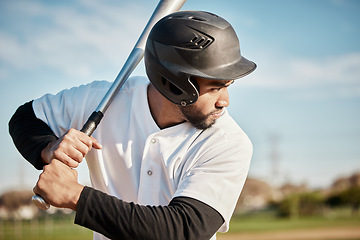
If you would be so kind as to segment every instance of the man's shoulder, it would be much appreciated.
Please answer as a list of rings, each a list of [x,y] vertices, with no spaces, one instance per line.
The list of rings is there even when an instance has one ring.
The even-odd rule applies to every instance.
[[[225,110],[223,114],[216,122],[211,128],[212,130],[220,133],[226,135],[246,135],[245,133],[237,123],[230,115],[226,109]]]
[[[247,146],[251,148],[252,148],[252,144],[251,141],[248,136],[232,117],[231,117],[227,111],[226,109],[224,113],[221,117],[220,117],[212,127],[204,132],[208,131],[207,135],[214,140],[214,142],[218,144],[221,142],[221,145],[238,145]]]
[[[96,102],[99,102],[110,88],[112,87],[113,83],[105,80],[96,80],[96,81],[70,89],[70,91],[74,91],[74,96],[81,97],[86,96]],[[131,95],[135,94],[136,90],[139,89],[141,91],[147,87],[148,81],[146,77],[136,76],[135,77],[131,77],[127,80],[119,91],[120,94],[116,94],[115,99],[120,99],[127,98]]]
[[[147,86],[149,82],[149,81],[146,77],[142,76],[133,76],[129,78],[124,85],[124,89],[135,89],[142,86]]]
[[[142,85],[146,85],[149,82],[147,78],[143,76],[133,76],[128,79],[123,86],[122,89],[132,89],[138,87]],[[108,89],[114,83],[104,80],[96,80],[88,84],[80,86],[80,88],[83,87],[87,87],[90,89]]]

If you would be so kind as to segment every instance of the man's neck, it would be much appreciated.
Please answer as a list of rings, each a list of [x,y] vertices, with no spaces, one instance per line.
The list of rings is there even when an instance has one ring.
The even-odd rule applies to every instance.
[[[168,127],[174,126],[181,123],[185,121],[177,105],[176,105],[165,98],[162,94],[158,92],[152,84],[149,84],[147,91],[148,102],[150,111],[153,118],[161,130]]]

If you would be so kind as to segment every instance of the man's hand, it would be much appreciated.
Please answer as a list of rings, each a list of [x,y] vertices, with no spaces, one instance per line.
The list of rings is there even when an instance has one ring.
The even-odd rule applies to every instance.
[[[53,206],[61,208],[68,208],[76,211],[76,207],[82,191],[84,187],[78,183],[78,175],[76,170],[70,168],[70,167],[59,161],[54,159],[51,163],[45,166],[43,171],[40,175],[37,184],[33,189],[34,193],[41,196],[45,201]]]
[[[102,147],[95,138],[87,136],[86,134],[80,131],[74,129],[70,129],[69,131],[62,136],[57,140],[49,143],[41,152],[41,156],[45,164],[46,163],[51,163],[54,158],[62,162],[68,166],[74,168],[78,166],[79,164],[91,149],[92,147],[96,149],[101,149]]]

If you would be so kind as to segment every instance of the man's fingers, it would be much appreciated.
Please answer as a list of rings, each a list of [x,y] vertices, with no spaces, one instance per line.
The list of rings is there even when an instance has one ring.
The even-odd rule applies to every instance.
[[[80,144],[76,144],[77,149],[82,152],[85,157],[87,154],[91,149],[93,147],[96,149],[101,149],[102,147],[102,146],[94,137],[90,136],[90,137],[84,133],[77,131],[79,132],[76,132],[80,134],[76,135],[78,140],[79,141],[84,144],[83,146]],[[71,129],[72,133],[73,132],[78,130]],[[69,131],[70,133],[70,130]]]
[[[76,138],[71,144],[71,147],[75,149],[80,152],[83,156],[84,157],[91,149],[91,140],[90,142],[86,142],[85,140],[80,138]]]
[[[86,134],[80,131],[74,129],[70,129],[69,131],[57,140],[50,145],[50,143],[42,152],[42,157],[44,160],[44,162],[50,163],[54,159],[58,160],[70,167],[73,168],[77,167],[79,163],[81,163],[83,159],[88,153],[92,147],[96,149],[101,149],[102,147],[95,138],[87,136]]]
[[[83,155],[78,151],[77,151],[74,149],[68,149],[66,152],[59,150],[54,151],[54,159],[58,160],[59,161],[72,168],[73,168],[77,167],[82,160],[83,159]],[[77,157],[74,156],[76,155]]]
[[[95,138],[91,136],[92,141],[93,139],[92,143],[92,147],[96,149],[102,149],[102,145],[96,140],[98,139],[95,139]]]
[[[71,169],[72,172],[76,178],[77,180],[78,178],[78,173],[75,169]]]
[[[46,173],[45,175],[45,170],[49,168],[49,165],[45,165],[43,171],[39,176],[38,180],[34,188],[33,187],[33,192],[37,195],[43,196],[44,195],[43,190],[46,186],[45,186],[48,181],[47,177],[48,177]],[[53,164],[55,163],[51,163],[49,164]]]

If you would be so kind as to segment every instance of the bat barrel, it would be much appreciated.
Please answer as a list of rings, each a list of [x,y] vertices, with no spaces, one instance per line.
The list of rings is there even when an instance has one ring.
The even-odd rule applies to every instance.
[[[125,63],[108,91],[98,106],[96,110],[101,112],[104,114],[114,97],[124,84],[130,75],[137,66],[144,56],[144,52],[147,39],[152,28],[156,23],[158,21],[165,16],[180,9],[187,0],[163,0],[160,1],[149,20],[138,40]]]
[[[144,55],[144,50],[140,48],[134,48],[130,54],[124,65],[111,86],[105,95],[95,111],[104,114],[107,109],[115,96],[124,84],[130,75],[142,59]]]
[[[109,106],[115,96],[124,84],[130,75],[142,59],[144,55],[146,41],[151,30],[155,23],[163,17],[173,12],[178,11],[182,7],[186,0],[161,0],[157,6],[148,22],[134,47],[122,68],[116,78],[98,106],[97,108],[89,118],[81,130],[89,136],[91,136],[94,131],[101,120],[105,112]],[[33,196],[32,201],[36,206],[42,209],[47,210],[50,206],[44,199],[37,195],[38,196]]]
[[[139,48],[144,50],[145,49],[146,41],[151,30],[154,25],[162,18],[171,13],[178,11],[183,5],[186,1],[187,0],[161,0],[158,4],[147,24],[145,27],[134,48]]]

